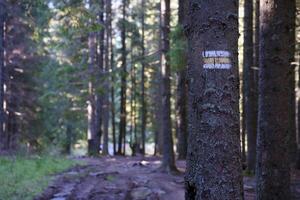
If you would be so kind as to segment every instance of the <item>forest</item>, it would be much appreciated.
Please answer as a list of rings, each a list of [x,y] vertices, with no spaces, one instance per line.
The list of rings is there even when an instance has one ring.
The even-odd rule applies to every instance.
[[[0,0],[0,200],[206,200],[297,200],[300,196],[300,0]]]

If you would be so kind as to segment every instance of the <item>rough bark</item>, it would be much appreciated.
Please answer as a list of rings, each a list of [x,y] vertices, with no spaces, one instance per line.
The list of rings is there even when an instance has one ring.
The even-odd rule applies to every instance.
[[[176,115],[177,121],[177,127],[178,143],[177,145],[178,159],[184,159],[186,158],[187,150],[187,141],[188,137],[187,124],[187,93],[186,74],[186,70],[187,70],[186,66],[183,66],[183,68],[178,70],[177,75],[177,96],[176,109],[177,117]],[[183,31],[183,29],[185,25],[185,20],[187,5],[187,1],[185,0],[179,0],[178,17],[179,24]]]
[[[3,0],[1,0],[0,3],[0,151],[4,146],[4,142],[5,144],[4,137],[3,125],[5,122],[5,116],[3,104],[4,102],[4,59],[4,27],[6,11],[5,5],[5,1]]]
[[[290,177],[289,154],[289,104],[290,100],[289,93],[291,69],[289,61],[289,52],[287,51],[292,43],[290,35],[292,30],[292,21],[289,13],[295,14],[295,1],[275,0],[260,0],[260,49],[259,94],[258,134],[257,147],[257,199],[265,200],[274,199],[290,199]]]
[[[121,84],[120,99],[121,97],[120,106],[120,116],[119,133],[118,154],[125,154],[124,148],[125,149],[126,128],[126,91],[127,85],[126,87],[127,68],[127,64],[126,41],[126,27],[125,23],[126,17],[126,10],[127,4],[126,0],[123,0],[122,11],[122,17],[121,38],[121,46],[122,44],[121,50],[122,54],[121,57],[122,67],[121,65],[122,70],[121,75]],[[124,145],[123,148],[123,153],[122,150],[122,145]]]
[[[171,93],[170,78],[171,74],[170,65],[170,58],[168,53],[170,48],[169,36],[170,30],[170,0],[161,0],[161,40],[162,44],[161,49],[161,69],[162,85],[161,89],[162,99],[161,98],[162,104],[162,108],[161,112],[162,118],[163,146],[163,154],[162,167],[161,165],[162,170],[169,172],[176,171],[176,168],[174,158],[173,141],[172,137],[171,118],[171,105],[170,101]]]
[[[295,76],[295,48],[296,36],[295,32],[296,20],[296,10],[295,7],[293,11],[288,12],[291,23],[291,29],[289,33],[290,41],[290,45],[288,49],[289,55],[290,69],[291,67],[290,73],[289,84],[290,82],[289,91],[289,96],[290,100],[289,105],[289,132],[290,142],[289,146],[290,158],[290,162],[293,166],[296,162],[297,152],[297,143],[296,122],[296,96],[295,89],[296,85]]]
[[[189,23],[186,29],[189,47],[188,76],[189,93],[188,97],[189,127],[189,144],[187,157],[186,186],[186,199],[196,199],[200,200],[217,199],[243,199],[242,168],[241,161],[239,119],[239,84],[238,61],[238,0],[212,0],[208,1],[204,0],[191,0],[189,4]]]
[[[254,56],[253,33],[253,0],[245,0],[244,9],[245,16],[244,17],[244,56],[243,73],[243,77],[244,109],[245,115],[243,120],[245,120],[245,127],[247,135],[247,169],[252,172],[255,171],[256,151],[257,112],[257,87],[255,78],[255,72],[256,70],[254,66]]]

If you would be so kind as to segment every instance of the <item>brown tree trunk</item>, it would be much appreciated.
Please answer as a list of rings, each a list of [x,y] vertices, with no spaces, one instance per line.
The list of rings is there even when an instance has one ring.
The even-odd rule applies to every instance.
[[[109,58],[110,60],[110,42],[111,32],[110,28],[111,24],[111,0],[105,0],[106,11],[105,34],[106,32],[105,45],[105,69],[104,88],[104,92],[103,97],[104,95],[103,115],[103,147],[102,154],[104,155],[108,155],[109,153],[108,147],[109,137],[108,138],[109,132],[109,108],[110,104],[109,101],[109,87],[110,89],[109,78],[108,80],[107,76],[109,73],[110,63]],[[102,10],[103,8],[104,10],[104,4],[103,6]]]
[[[244,19],[244,55],[243,76],[244,110],[245,114],[244,116],[245,124],[245,128],[247,135],[247,169],[252,172],[255,171],[256,151],[257,112],[257,87],[255,78],[255,69],[253,65],[254,58],[253,31],[253,0],[245,0],[244,11],[245,14]]]
[[[263,200],[266,199],[290,199],[290,183],[289,148],[289,106],[290,100],[289,93],[291,69],[289,59],[289,51],[287,51],[292,45],[292,41],[290,35],[293,30],[293,21],[290,16],[295,14],[295,1],[275,0],[260,0],[260,53],[259,90],[258,136],[257,145],[257,199]]]
[[[142,94],[141,99],[141,122],[142,144],[142,152],[143,156],[145,153],[145,149],[146,131],[146,121],[147,111],[145,97],[145,63],[145,39],[145,14],[143,10],[142,12],[142,21],[141,19],[142,27],[142,42],[141,46],[142,52],[142,58],[141,65],[142,63],[141,78],[141,90]],[[145,9],[145,0],[142,0],[141,4],[143,9],[144,7]]]
[[[126,10],[127,4],[126,0],[123,0],[122,11],[122,18],[121,39],[121,46],[122,44],[121,52],[122,54],[121,59],[122,65],[121,80],[121,84],[120,99],[121,97],[120,106],[120,116],[119,133],[118,154],[124,154],[125,156],[125,150],[124,152],[125,147],[126,131],[126,91],[127,85],[126,87],[127,68],[127,64],[126,59],[127,61],[126,44],[126,27],[125,23],[126,19]],[[122,150],[122,145],[124,145],[123,148],[123,153]]]
[[[5,123],[5,116],[3,104],[4,102],[4,63],[5,65],[4,58],[4,26],[5,22],[6,10],[5,2],[4,0],[0,0],[0,151],[3,147],[4,148],[5,139],[4,130],[3,124]]]
[[[87,111],[88,109],[88,131],[87,135],[88,141],[88,154],[91,155],[96,155],[99,153],[100,139],[98,130],[100,130],[100,126],[99,124],[101,119],[99,119],[98,114],[101,111],[97,110],[100,108],[99,103],[99,99],[98,95],[95,94],[97,87],[95,80],[99,78],[100,77],[95,77],[95,74],[99,75],[97,68],[96,59],[97,61],[97,35],[95,32],[91,32],[88,39],[89,57],[88,63],[89,65],[89,73],[88,94],[89,92],[88,106]],[[92,0],[90,0],[89,2],[91,9],[94,5],[94,4]]]
[[[170,28],[170,0],[161,0],[161,27],[162,31],[161,38],[162,46],[161,51],[161,71],[162,85],[161,89],[162,99],[161,98],[162,104],[162,108],[161,112],[162,118],[163,146],[163,158],[161,167],[163,171],[171,172],[177,170],[175,164],[174,158],[173,141],[172,137],[171,118],[171,105],[170,101],[171,93],[170,78],[171,74],[170,65],[170,58],[168,53],[170,48],[169,40]]]
[[[176,105],[177,121],[177,127],[178,143],[177,145],[178,159],[184,159],[186,158],[187,150],[187,141],[188,137],[187,124],[187,94],[186,73],[186,66],[184,66],[183,69],[179,69],[179,70],[177,74],[177,101]],[[178,17],[179,22],[179,26],[181,26],[182,31],[183,29],[185,24],[185,20],[187,5],[187,1],[185,0],[179,0],[179,6],[178,11],[179,19]]]
[[[242,169],[241,160],[240,141],[239,98],[238,48],[238,0],[212,0],[208,1],[204,0],[190,0],[189,9],[189,24],[186,30],[188,39],[189,51],[188,75],[189,93],[188,99],[189,103],[189,144],[187,158],[186,185],[186,199],[201,199],[205,200],[220,199],[243,199]]]

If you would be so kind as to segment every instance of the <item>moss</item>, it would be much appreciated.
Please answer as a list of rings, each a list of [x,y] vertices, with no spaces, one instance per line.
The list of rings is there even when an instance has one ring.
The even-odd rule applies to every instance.
[[[18,200],[19,199],[27,200],[32,199],[38,194],[42,192],[48,185],[51,179],[50,175],[52,175],[63,171],[75,165],[77,163],[69,159],[63,157],[41,156],[28,156],[26,157],[0,157],[0,199]]]

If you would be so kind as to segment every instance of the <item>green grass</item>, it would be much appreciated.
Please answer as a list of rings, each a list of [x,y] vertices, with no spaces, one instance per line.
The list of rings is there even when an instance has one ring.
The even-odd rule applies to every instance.
[[[20,157],[16,157],[0,157],[0,200],[30,200],[34,197],[40,193],[46,188],[49,183],[51,179],[51,175],[61,172],[77,164],[76,162],[63,157],[43,156]]]

